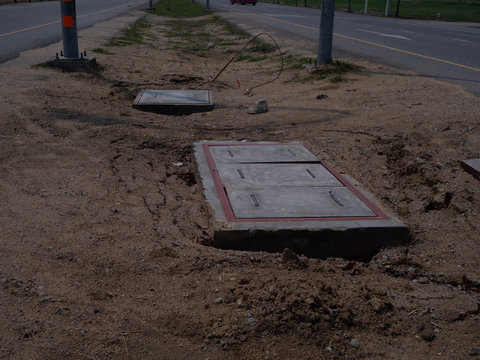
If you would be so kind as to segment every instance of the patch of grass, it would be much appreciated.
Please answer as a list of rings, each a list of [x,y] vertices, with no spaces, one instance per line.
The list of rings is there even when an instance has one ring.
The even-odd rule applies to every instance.
[[[247,38],[246,34],[242,32],[238,36],[239,30],[230,26],[223,20],[216,16],[209,16],[205,18],[192,20],[186,20],[178,19],[167,22],[168,30],[164,31],[165,36],[171,38],[176,38],[169,41],[169,45],[174,47],[174,49],[180,49],[193,52],[198,56],[205,57],[210,48],[207,48],[207,44],[215,39],[213,38],[224,35],[228,39],[216,42],[216,46],[228,46],[222,44],[242,45],[242,39]],[[266,51],[259,43],[257,43],[258,51]]]
[[[37,69],[56,69],[56,67],[52,66],[48,60],[47,62],[43,62],[38,64],[32,65],[32,68]]]
[[[315,70],[314,69],[311,73],[312,78],[320,79],[328,79],[330,82],[335,83],[343,81],[347,81],[346,76],[347,73],[355,73],[360,71],[360,67],[356,65],[347,62],[341,61],[334,61],[330,64],[319,65]]]
[[[326,79],[332,83],[336,83],[349,80],[346,76],[349,73],[357,73],[362,69],[358,66],[344,61],[334,61],[330,64],[326,64],[320,65],[314,68],[306,75],[294,80],[294,82],[299,82],[304,83],[313,80],[317,81]],[[315,60],[308,58],[296,58],[293,56],[289,55],[284,58],[284,65],[286,69],[300,70],[304,68],[304,65],[311,64],[314,66]]]
[[[217,42],[216,41],[216,46],[222,47],[223,46],[236,46],[240,45],[240,42],[236,41],[231,41],[221,40]]]
[[[32,64],[32,68],[37,69],[49,69],[61,71],[65,71],[62,68],[54,66],[52,61],[48,61],[33,65]],[[90,73],[99,73],[105,70],[105,66],[97,62],[94,67],[88,70],[83,70],[83,72]]]
[[[309,58],[301,58],[290,55],[286,55],[288,56],[284,56],[284,68],[287,69],[295,70],[299,70],[303,69],[305,64],[310,64],[315,61],[315,59]]]
[[[256,38],[249,46],[246,50],[250,52],[258,53],[258,52],[266,54],[274,52],[278,49],[271,42],[267,42],[260,40],[262,39]]]
[[[480,22],[480,0],[400,0],[399,17],[426,19],[436,19],[438,14],[440,14],[439,19],[442,20]],[[259,0],[266,2],[272,2],[287,5],[320,8],[321,4],[321,0]],[[368,9],[371,14],[376,13],[381,16],[385,11],[385,0],[368,0]],[[351,12],[355,12],[360,13],[364,11],[365,0],[350,0]],[[335,6],[336,10],[348,11],[349,4],[349,0],[335,0]],[[389,16],[395,16],[396,12],[397,1],[392,1],[390,5],[389,12]]]
[[[248,36],[244,31],[237,27],[220,18],[216,15],[214,18],[214,23],[217,25],[222,26],[225,30],[227,34],[234,35],[243,38],[249,37]]]
[[[102,48],[97,48],[90,50],[95,53],[107,55],[114,55],[114,53]]]
[[[118,37],[112,39],[106,46],[124,46],[136,44],[145,44],[144,39],[145,30],[153,26],[149,22],[144,19],[140,19],[127,29],[123,31],[122,35]]]
[[[164,16],[176,18],[187,18],[201,16],[207,13],[202,6],[196,3],[193,3],[189,0],[163,0],[154,4],[154,10],[146,10],[147,12],[161,16]]]
[[[263,56],[254,56],[246,54],[241,54],[237,56],[234,61],[237,62],[243,61],[252,62],[258,62],[263,60],[267,57]]]

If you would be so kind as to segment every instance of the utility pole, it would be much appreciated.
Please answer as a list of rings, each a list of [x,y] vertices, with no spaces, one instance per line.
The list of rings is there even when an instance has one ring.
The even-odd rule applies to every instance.
[[[59,57],[57,52],[55,59],[46,63],[51,66],[60,68],[66,71],[74,72],[77,71],[93,71],[96,67],[96,62],[95,58],[91,59],[88,58],[86,52],[79,52],[78,45],[77,25],[76,14],[76,0],[60,0],[61,10],[61,19],[63,43],[63,51]]]
[[[64,54],[65,58],[74,59],[79,59],[78,40],[77,32],[76,13],[76,4],[75,0],[61,0],[62,33],[63,37],[63,42]]]
[[[334,0],[323,0],[321,5],[320,18],[319,40],[318,49],[317,60],[317,64],[328,64],[332,62],[332,51],[333,29],[334,20],[335,2]]]
[[[390,0],[387,0],[386,5],[385,13],[385,17],[388,17],[389,8],[390,4]]]
[[[365,0],[364,15],[367,15],[368,13],[368,0]]]

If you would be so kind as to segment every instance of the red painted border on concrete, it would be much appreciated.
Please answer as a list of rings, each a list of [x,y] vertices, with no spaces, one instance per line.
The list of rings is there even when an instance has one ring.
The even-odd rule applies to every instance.
[[[295,222],[302,221],[330,221],[369,220],[369,221],[390,219],[389,217],[367,198],[357,189],[335,170],[323,161],[319,160],[316,162],[307,162],[310,163],[318,163],[322,165],[346,187],[362,201],[376,216],[364,217],[366,216],[356,217],[315,217],[311,218],[307,217],[281,218],[236,218],[227,195],[224,188],[221,180],[214,160],[209,148],[211,146],[226,146],[226,144],[202,144],[202,148],[204,152],[205,158],[211,174],[224,214],[228,222],[282,222],[291,221]],[[280,144],[258,144],[246,143],[244,144],[228,144],[228,146],[261,146],[282,145]],[[307,148],[311,152],[315,155],[311,150]]]

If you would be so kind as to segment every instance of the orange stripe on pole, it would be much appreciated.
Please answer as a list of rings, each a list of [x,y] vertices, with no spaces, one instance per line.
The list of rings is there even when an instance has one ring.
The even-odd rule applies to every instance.
[[[60,0],[63,2],[71,2],[74,0]]]
[[[63,27],[73,27],[73,16],[62,16],[62,23]]]

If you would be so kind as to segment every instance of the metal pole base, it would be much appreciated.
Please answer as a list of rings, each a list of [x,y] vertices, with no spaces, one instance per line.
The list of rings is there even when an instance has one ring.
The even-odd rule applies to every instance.
[[[77,59],[72,59],[61,56],[49,61],[47,61],[47,65],[53,67],[61,69],[67,72],[93,72],[97,69],[97,65],[96,58],[89,59],[88,57],[84,57]]]

